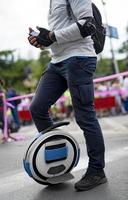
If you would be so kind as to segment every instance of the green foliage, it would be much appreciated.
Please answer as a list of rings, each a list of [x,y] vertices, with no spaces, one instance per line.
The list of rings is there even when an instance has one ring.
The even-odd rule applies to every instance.
[[[0,51],[0,77],[2,77],[5,81],[5,85],[6,87],[11,84],[13,87],[19,91],[23,91],[24,92],[28,91],[28,88],[30,92],[31,91],[35,90],[36,84],[39,79],[41,75],[44,71],[47,65],[47,64],[50,60],[50,56],[49,51],[41,51],[40,55],[38,60],[30,60],[20,59],[16,61],[14,61],[13,56],[13,52],[15,51],[8,50],[6,51]],[[26,67],[30,68],[31,73],[30,73],[27,78],[24,72],[24,71]],[[29,83],[29,87],[28,85]]]
[[[0,51],[0,58],[5,57],[7,57],[13,54],[14,50],[7,50],[5,51]]]
[[[123,72],[128,70],[127,68],[127,64],[125,59],[121,60],[118,61],[120,72]]]
[[[5,50],[3,55],[3,52],[0,52],[0,75],[5,81],[5,87],[6,87],[11,84],[12,85],[17,89],[19,90],[23,90],[26,88],[23,88],[22,82],[24,78],[24,75],[23,70],[25,66],[30,62],[26,60],[21,60],[15,61],[12,59],[8,59],[11,57],[13,58],[13,52],[9,51],[5,52]]]
[[[101,58],[97,63],[96,76],[97,77],[102,76],[106,76],[112,74],[113,72],[112,62],[111,59],[105,58],[106,59]]]
[[[128,57],[128,39],[125,41],[124,41],[119,49],[119,53],[125,53]],[[127,25],[126,29],[127,39],[128,37],[128,27]]]
[[[10,76],[10,81],[11,83],[17,90],[22,91],[26,91],[26,89],[23,84],[23,80],[25,79],[24,69],[25,67],[30,65],[31,63],[32,62],[27,60],[21,59],[13,63],[12,74]]]
[[[46,50],[44,52],[43,50],[40,54],[39,58],[39,62],[42,67],[41,68],[41,74],[44,73],[44,72],[47,67],[47,65],[51,59],[50,52]]]
[[[95,75],[96,77],[105,76],[115,73],[114,70],[113,63],[112,65],[112,60],[107,58],[103,59],[101,58],[97,63],[97,67]],[[118,62],[119,70],[120,72],[124,72],[124,71],[128,70],[127,67],[127,63],[125,59],[120,60],[116,61]]]
[[[124,53],[128,54],[128,40],[124,42],[123,43],[120,49],[119,48],[119,53]]]
[[[50,55],[49,51],[45,50],[43,52],[42,50],[39,56],[39,59],[38,60],[34,60],[31,62],[31,66],[33,71],[34,76],[38,81],[45,70],[47,66],[47,65],[49,62],[51,58]]]

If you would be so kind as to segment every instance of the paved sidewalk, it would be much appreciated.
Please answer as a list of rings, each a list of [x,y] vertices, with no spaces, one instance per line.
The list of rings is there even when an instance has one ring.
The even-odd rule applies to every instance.
[[[0,144],[0,200],[42,200],[40,199],[47,200],[86,200],[128,200],[128,115],[124,116],[120,116],[116,117],[104,118],[100,119],[100,123],[102,127],[105,139],[106,149],[106,166],[105,170],[109,181],[107,183],[87,192],[81,192],[79,193],[75,192],[73,185],[82,175],[85,171],[88,161],[83,137],[82,132],[76,124],[72,120],[69,126],[63,127],[63,130],[70,132],[79,141],[81,150],[81,158],[77,167],[73,171],[75,178],[71,181],[61,185],[54,187],[46,187],[37,183],[30,178],[24,171],[22,162],[23,156],[29,143],[34,137],[37,132],[34,125],[22,127],[18,133],[12,135],[16,136],[18,135],[25,136],[25,140],[17,141],[18,142],[11,141],[4,144]]]

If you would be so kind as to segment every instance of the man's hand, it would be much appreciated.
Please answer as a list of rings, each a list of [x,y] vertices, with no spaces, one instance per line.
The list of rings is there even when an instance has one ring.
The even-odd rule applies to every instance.
[[[49,46],[54,42],[56,41],[56,39],[54,33],[55,32],[52,32],[44,28],[38,27],[37,28],[40,32],[38,36],[37,37],[37,43],[43,45],[44,47],[48,47]]]
[[[41,44],[37,42],[37,37],[39,33],[35,32],[36,33],[38,34],[36,35],[37,34],[33,35],[35,34],[31,34],[35,31],[31,28],[29,28],[29,35],[28,40],[31,45],[37,48],[45,49],[44,48],[42,44],[41,46]]]

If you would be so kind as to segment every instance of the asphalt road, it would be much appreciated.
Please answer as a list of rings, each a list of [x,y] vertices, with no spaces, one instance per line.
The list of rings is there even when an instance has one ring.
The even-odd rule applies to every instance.
[[[88,161],[85,148],[83,136],[81,131],[76,124],[72,121],[68,127],[62,128],[73,134],[80,143],[81,153],[81,158],[77,167],[73,171],[73,175],[76,177],[73,180],[57,186],[51,187],[47,187],[39,184],[33,181],[24,171],[22,163],[22,159],[27,146],[30,142],[30,140],[35,136],[36,130],[34,126],[29,126],[23,127],[17,135],[25,136],[25,140],[15,142],[11,141],[4,144],[0,144],[0,200],[70,200],[68,199],[75,200],[128,200],[128,115],[115,117],[105,118],[100,119],[100,123],[102,128],[105,140],[106,150],[106,166],[105,171],[108,179],[108,183],[97,187],[89,191],[85,192],[76,192],[74,189],[74,184],[84,173],[86,169]]]

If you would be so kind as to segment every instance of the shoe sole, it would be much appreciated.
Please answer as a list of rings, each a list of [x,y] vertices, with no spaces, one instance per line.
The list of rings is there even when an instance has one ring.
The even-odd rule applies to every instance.
[[[83,187],[79,188],[75,187],[75,188],[78,192],[81,191],[87,191],[96,187],[97,186],[98,186],[107,182],[107,178],[105,177],[104,179],[103,177],[100,181],[89,187],[83,188],[85,187],[81,188]]]

